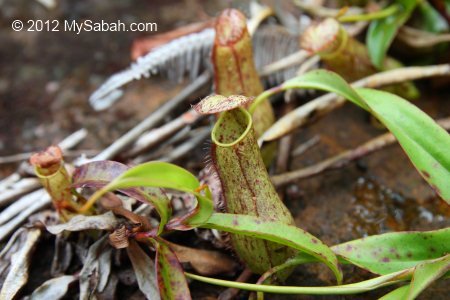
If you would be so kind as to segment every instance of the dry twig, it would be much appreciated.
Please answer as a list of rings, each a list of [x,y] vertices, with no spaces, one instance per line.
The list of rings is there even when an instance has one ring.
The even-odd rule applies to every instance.
[[[393,134],[389,133],[384,134],[372,139],[358,147],[354,149],[348,150],[311,166],[293,171],[271,177],[273,184],[278,187],[299,179],[311,177],[319,174],[325,171],[333,169],[341,168],[349,164],[350,162],[372,153],[385,147],[394,144],[396,140]],[[450,128],[450,118],[446,118],[436,121],[448,131]]]
[[[433,46],[437,44],[446,42],[450,42],[450,34],[446,33],[447,34],[436,34],[406,26],[402,26],[399,31],[399,33],[397,36],[400,40],[412,47],[418,48],[429,47]]]
[[[165,103],[136,126],[92,159],[92,161],[111,159],[136,139],[143,133],[148,130],[162,120],[168,113],[174,109],[188,97],[193,93],[209,82],[211,75],[207,72],[205,72],[173,98]]]
[[[144,135],[139,138],[139,143],[136,143],[135,147],[130,151],[127,156],[133,157],[154,146],[163,141],[174,134],[182,129],[186,126],[191,124],[197,121],[201,116],[192,109],[173,120],[156,129],[151,131]]]

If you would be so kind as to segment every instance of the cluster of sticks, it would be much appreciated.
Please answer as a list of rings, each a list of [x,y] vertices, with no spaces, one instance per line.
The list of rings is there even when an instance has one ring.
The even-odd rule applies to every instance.
[[[180,159],[206,140],[211,130],[210,126],[194,127],[202,117],[192,109],[158,127],[179,105],[188,105],[185,100],[196,94],[203,88],[211,84],[212,74],[207,70],[201,74],[172,99],[168,101],[105,149],[87,160],[86,155],[92,155],[95,151],[71,150],[84,140],[88,132],[83,128],[64,139],[59,145],[67,157],[78,157],[74,162],[76,166],[89,161],[113,159],[118,156],[133,163],[139,163],[150,160],[158,160],[170,162]],[[303,169],[287,172],[287,163],[291,155],[298,155],[319,142],[317,137],[309,141],[296,150],[290,152],[291,136],[292,132],[310,123],[310,117],[313,112],[316,120],[346,103],[344,99],[330,92],[297,108],[293,109],[278,121],[261,137],[260,142],[281,139],[277,164],[278,174],[272,177],[275,186],[281,186],[299,179],[317,175],[327,170],[339,168],[355,160],[396,142],[392,134],[388,133],[379,136],[361,145]],[[51,201],[36,178],[25,177],[23,173],[18,171],[0,181],[0,207],[5,207],[0,213],[0,241],[4,240],[33,214],[48,206]],[[380,87],[385,85],[436,76],[450,76],[450,64],[422,67],[406,67],[375,74],[354,82],[352,87]],[[297,65],[298,75],[316,67],[320,59],[304,50],[299,50],[270,64],[261,69],[260,74],[263,78]],[[22,161],[29,157],[28,153],[5,157],[0,157],[0,164]],[[350,35],[357,35],[368,22],[359,22],[348,29]],[[450,118],[436,121],[446,129],[450,129]],[[143,155],[157,146],[162,150]],[[293,95],[288,92],[284,97],[288,99]]]

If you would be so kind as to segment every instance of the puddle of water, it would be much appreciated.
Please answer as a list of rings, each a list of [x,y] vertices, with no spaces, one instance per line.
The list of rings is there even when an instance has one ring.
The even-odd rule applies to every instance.
[[[405,197],[401,194],[379,185],[376,181],[366,178],[360,177],[357,182],[354,189],[354,195],[352,199],[352,207],[348,225],[353,234],[357,236],[367,236],[392,231],[419,230],[430,230],[444,227],[449,225],[450,221],[450,207],[442,200],[438,196],[426,199],[414,199]]]

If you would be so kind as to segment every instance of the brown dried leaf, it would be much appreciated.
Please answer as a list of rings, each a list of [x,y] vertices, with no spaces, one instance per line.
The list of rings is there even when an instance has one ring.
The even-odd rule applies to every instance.
[[[73,250],[72,245],[66,238],[63,234],[59,234],[61,235],[56,236],[55,243],[55,253],[53,258],[52,263],[50,274],[54,277],[64,274],[69,267],[73,257]]]
[[[11,266],[8,274],[3,284],[2,289],[0,293],[0,299],[13,299],[19,290],[25,285],[28,280],[29,260],[38,241],[41,235],[41,231],[38,229],[32,229],[28,231],[26,241],[22,247],[21,247],[20,251],[12,255],[11,260]]]
[[[129,231],[125,225],[120,226],[122,227],[117,228],[114,232],[109,235],[109,241],[111,245],[112,246],[117,249],[127,248],[129,245],[128,235]]]
[[[212,276],[220,274],[232,274],[237,266],[237,263],[224,254],[217,251],[198,249],[192,248],[171,243],[167,242],[172,250],[173,250],[181,263],[189,263],[195,271],[202,275],[208,276]]]
[[[28,300],[45,300],[49,299],[56,300],[60,299],[65,296],[68,290],[70,284],[76,280],[77,280],[77,277],[72,275],[66,275],[58,277],[46,281],[33,292]]]
[[[80,273],[80,300],[89,300],[96,290],[100,292],[104,289],[108,281],[111,269],[111,259],[112,249],[108,247],[106,241],[107,236],[104,236],[92,245],[89,249],[83,268]]]
[[[89,229],[106,230],[112,230],[118,225],[118,221],[112,212],[109,212],[101,215],[91,216],[78,215],[74,217],[66,223],[56,225],[46,226],[47,230],[53,234],[58,234],[64,231],[80,231]]]
[[[132,263],[133,267],[137,280],[140,289],[147,298],[148,299],[159,299],[159,293],[157,283],[157,279],[154,270],[154,263],[151,259],[139,246],[134,240],[130,240],[130,244],[127,250],[128,255]]]
[[[118,282],[118,277],[115,273],[111,273],[111,275],[108,281],[106,286],[103,291],[96,294],[96,296],[97,300],[105,300],[116,299],[116,293]]]

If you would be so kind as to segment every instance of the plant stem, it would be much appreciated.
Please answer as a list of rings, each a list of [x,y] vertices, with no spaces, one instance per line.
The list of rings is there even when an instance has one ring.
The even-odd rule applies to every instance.
[[[239,293],[240,289],[232,288],[228,288],[228,289],[224,291],[219,295],[218,300],[230,300],[234,299],[237,295]],[[239,276],[236,280],[236,282],[245,282],[250,279],[253,274],[253,273],[250,269],[246,268]]]
[[[280,286],[251,284],[206,277],[185,272],[186,277],[203,282],[216,285],[252,291],[283,294],[300,294],[323,295],[338,295],[362,293],[382,287],[387,286],[403,281],[408,280],[411,276],[413,268],[381,276],[368,280],[356,283],[337,286],[319,287]]]
[[[356,15],[349,15],[345,16],[345,15],[338,18],[338,21],[343,22],[351,22],[364,21],[368,21],[385,18],[396,13],[399,9],[399,5],[397,4],[393,4],[381,10],[372,13]]]

